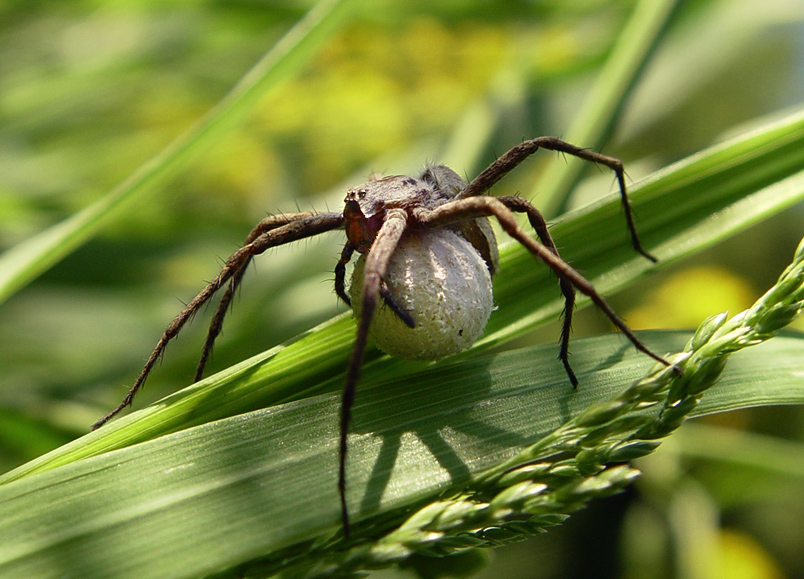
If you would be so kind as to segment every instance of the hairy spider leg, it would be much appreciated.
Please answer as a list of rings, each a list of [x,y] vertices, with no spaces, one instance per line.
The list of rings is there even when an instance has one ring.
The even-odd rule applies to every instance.
[[[416,222],[426,227],[440,227],[459,220],[487,216],[495,216],[508,235],[517,240],[532,253],[546,263],[560,279],[565,279],[581,292],[590,298],[610,319],[617,328],[624,333],[637,349],[657,361],[681,373],[680,369],[649,349],[619,317],[595,289],[592,284],[551,250],[526,234],[518,225],[515,217],[510,209],[497,198],[489,196],[481,196],[454,200],[431,210],[423,208],[415,208],[412,213]]]
[[[575,291],[571,282],[564,277],[558,276],[560,290],[565,299],[562,328],[561,332],[559,357],[574,388],[578,387],[578,380],[569,363],[569,344],[571,332],[572,318],[574,312],[575,298]],[[543,245],[547,247],[556,257],[560,257],[558,250],[548,230],[546,221],[540,212],[529,202],[523,198],[512,196],[501,196],[496,198],[512,211],[526,214],[530,223]]]
[[[131,389],[120,404],[92,426],[93,431],[100,427],[130,404],[137,392],[145,382],[151,370],[169,342],[177,335],[184,325],[224,284],[245,267],[251,257],[263,253],[267,249],[336,229],[343,226],[343,216],[339,213],[304,213],[298,218],[289,215],[285,224],[261,233],[250,243],[240,248],[227,259],[220,273],[175,317],[161,337]]]
[[[483,195],[496,183],[527,158],[540,149],[552,150],[605,166],[615,172],[619,187],[623,207],[628,228],[634,249],[646,258],[655,263],[658,259],[642,248],[633,219],[631,207],[626,191],[624,167],[621,160],[570,144],[555,137],[539,137],[524,142],[514,147],[501,156],[486,169],[482,172],[463,190],[454,199],[461,199]]]
[[[336,295],[351,307],[351,299],[345,290],[345,280],[346,266],[351,259],[356,248],[352,243],[347,242],[343,249],[341,256],[335,268],[335,289]],[[402,322],[412,329],[415,327],[415,321],[410,313],[402,308],[396,303],[384,281],[380,285],[380,295],[386,304]]]
[[[362,307],[342,395],[340,431],[340,456],[338,485],[340,496],[343,527],[345,536],[349,537],[350,531],[346,493],[346,470],[347,436],[356,389],[367,341],[370,326],[380,293],[380,288],[391,257],[407,225],[407,215],[402,209],[390,209],[386,215],[385,219],[376,236],[367,255],[364,268],[364,282],[362,296]]]
[[[253,258],[253,255],[248,257],[228,282],[227,287],[219,302],[215,313],[210,322],[208,332],[194,376],[193,382],[199,381],[203,376],[204,370],[211,354],[216,340],[222,329],[224,319],[229,310],[234,296]],[[243,245],[248,245],[265,233],[294,222],[315,217],[320,214],[314,211],[291,214],[283,214],[266,217],[255,226],[248,235]]]
[[[192,382],[197,382],[201,380],[207,363],[211,355],[216,340],[222,329],[224,319],[230,309],[232,300],[250,264],[253,257],[249,255],[228,283],[226,289],[221,298],[215,313],[210,323],[207,335],[196,369]]]

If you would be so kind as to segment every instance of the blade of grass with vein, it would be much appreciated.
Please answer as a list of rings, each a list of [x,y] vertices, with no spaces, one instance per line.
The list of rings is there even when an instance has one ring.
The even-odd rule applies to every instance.
[[[665,451],[670,451],[684,457],[703,459],[728,464],[734,466],[760,470],[774,476],[779,475],[794,477],[804,482],[804,447],[803,443],[747,431],[701,423],[690,423],[677,433],[666,445]]]
[[[804,403],[802,336],[798,334],[767,341],[804,310],[804,240],[778,282],[749,309],[728,320],[725,314],[709,317],[694,334],[679,332],[644,333],[643,339],[656,350],[683,350],[671,358],[685,370],[683,376],[659,365],[623,390],[621,385],[643,374],[651,363],[625,346],[614,361],[603,359],[603,348],[617,347],[616,335],[583,340],[578,369],[588,387],[580,391],[567,388],[562,371],[546,363],[551,354],[546,346],[454,362],[417,376],[400,378],[367,389],[356,407],[349,468],[356,534],[363,540],[353,545],[339,536],[340,520],[334,479],[337,441],[338,395],[328,394],[196,427],[0,486],[0,569],[6,577],[62,577],[66,570],[80,577],[188,577],[231,571],[235,575],[266,576],[284,568],[294,576],[336,576],[402,561],[413,553],[445,554],[471,546],[495,545],[551,527],[588,501],[621,489],[639,473],[629,466],[606,466],[648,454],[687,417],[760,403]],[[701,397],[720,378],[719,396]],[[738,371],[723,374],[727,358]]]
[[[327,552],[327,542],[340,529],[336,487],[338,394],[328,394],[201,426],[0,486],[0,573],[5,577],[54,577],[67,570],[80,577],[194,577],[257,561],[267,575],[285,560],[308,567]],[[544,346],[479,357],[363,390],[357,404],[349,467],[351,502],[364,519],[357,529],[360,537],[376,537],[405,519],[410,511],[451,488],[459,488],[484,470],[507,459],[596,403],[610,399],[624,384],[642,375],[652,364],[614,335],[579,340],[576,359],[585,387],[575,391],[567,387],[561,369],[553,367],[554,347]],[[798,376],[804,371],[801,335],[778,338],[733,357],[721,380],[699,408],[700,414],[763,403],[804,403],[804,385]],[[640,335],[654,348],[664,351],[679,350],[692,334],[688,332],[645,332]],[[617,362],[600,363],[617,350]]]
[[[645,64],[652,54],[678,4],[677,0],[641,0],[637,5],[630,19],[626,24],[612,52],[568,130],[561,138],[580,146],[600,149]],[[551,163],[537,179],[528,197],[538,199],[539,209],[549,218],[558,214],[583,170],[588,164],[576,158],[567,158],[565,163]]]
[[[799,114],[689,158],[646,180],[633,191],[638,226],[647,247],[660,257],[659,267],[710,244],[804,198],[804,114]],[[291,343],[270,350],[125,417],[6,474],[0,481],[8,481],[42,470],[152,438],[176,430],[316,393],[337,390],[342,386],[342,374],[354,334],[353,322],[345,315],[327,322]],[[552,229],[565,255],[605,293],[622,287],[653,267],[631,249],[617,198],[613,198],[572,214]],[[495,300],[502,305],[492,316],[485,338],[458,359],[469,361],[481,351],[520,334],[559,313],[562,306],[552,275],[521,248],[508,246],[502,254],[502,268],[495,281]],[[361,391],[386,377],[421,369],[424,365],[385,357],[370,349],[361,384]],[[573,345],[574,357],[581,355],[581,348]]]
[[[600,148],[614,123],[623,104],[658,43],[678,4],[677,0],[642,0],[635,9],[581,108],[574,117],[573,124],[562,138],[585,147]],[[509,110],[521,105],[524,97],[525,77],[523,67],[506,65],[502,67],[491,83],[486,95],[469,106],[446,145],[439,161],[451,167],[461,167],[468,176],[479,172],[478,162],[502,116]],[[547,164],[534,187],[532,197],[537,196],[541,212],[548,216],[556,214],[577,182],[582,170],[589,163],[568,157],[565,162]]]
[[[659,258],[658,267],[665,266],[713,244],[801,200],[804,175],[804,115],[803,111],[694,155],[655,173],[635,185],[629,193],[643,244]],[[614,195],[591,206],[566,215],[550,228],[564,257],[605,295],[620,289],[654,267],[633,251],[628,240],[621,208]],[[501,271],[495,279],[495,295],[506,297],[505,306],[495,313],[477,347],[487,347],[507,340],[526,331],[538,320],[558,315],[564,305],[552,295],[551,274],[540,268],[533,271],[531,256],[520,247],[509,245],[501,253]],[[543,304],[534,310],[533,303]]]
[[[245,116],[265,94],[285,78],[300,69],[319,46],[337,30],[353,0],[320,0],[231,90],[223,99],[188,130],[106,195],[83,210],[62,222],[6,251],[0,258],[0,302],[4,300],[85,242],[117,216],[173,177],[204,149],[212,144],[230,127]]]

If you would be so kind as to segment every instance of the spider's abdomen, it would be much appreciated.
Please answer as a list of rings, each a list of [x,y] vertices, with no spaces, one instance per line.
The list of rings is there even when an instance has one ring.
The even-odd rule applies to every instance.
[[[370,336],[381,350],[397,357],[411,359],[436,359],[460,352],[473,344],[482,333],[493,308],[492,284],[487,264],[471,243],[453,231],[444,228],[412,231],[403,237],[393,255],[384,279],[394,302],[401,308],[409,312],[415,321],[415,328],[407,327],[392,310],[380,301],[371,324]],[[364,255],[355,264],[350,291],[356,317],[360,313]]]

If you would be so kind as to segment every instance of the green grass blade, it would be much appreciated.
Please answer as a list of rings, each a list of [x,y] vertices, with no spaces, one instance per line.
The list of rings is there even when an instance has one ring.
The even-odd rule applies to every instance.
[[[644,246],[660,259],[657,267],[665,266],[713,244],[801,200],[804,181],[804,113],[798,113],[777,123],[773,123],[692,156],[653,174],[635,185],[630,192],[638,229]],[[550,229],[563,256],[605,295],[622,288],[655,267],[634,252],[628,239],[621,208],[615,195],[605,200],[562,217]],[[532,269],[532,257],[520,247],[508,246],[501,253],[501,272],[495,279],[495,292],[498,302],[507,305],[492,316],[485,336],[475,347],[487,347],[507,340],[526,331],[539,321],[559,315],[563,304],[555,297],[551,274],[541,269]],[[534,310],[533,303],[543,305]]]
[[[68,572],[77,577],[196,577],[268,556],[260,562],[270,570],[282,558],[302,557],[307,564],[339,528],[338,500],[335,482],[339,396],[326,394],[179,432],[143,444],[65,466],[0,487],[0,574],[4,577],[56,577]],[[371,535],[406,518],[406,507],[420,505],[447,489],[463,486],[476,474],[512,456],[596,402],[610,399],[625,383],[644,374],[651,364],[616,335],[578,340],[575,359],[584,387],[573,392],[562,373],[553,363],[554,349],[546,346],[478,357],[362,390],[356,407],[349,465],[352,510],[365,519],[359,527]],[[698,414],[768,403],[804,403],[802,336],[780,337],[734,356],[718,385],[702,401]],[[656,350],[679,350],[692,334],[686,332],[647,332],[640,335]]]
[[[695,458],[729,464],[734,466],[760,470],[772,475],[790,476],[804,482],[804,445],[796,441],[791,441],[757,433],[701,423],[690,423],[678,432],[666,449],[688,458]]]
[[[216,142],[225,131],[249,112],[267,92],[306,63],[311,55],[338,27],[353,0],[321,0],[238,82],[224,98],[189,129],[102,198],[66,220],[6,251],[0,258],[0,303],[85,242],[116,217],[173,177],[204,149]]]
[[[678,4],[677,0],[643,0],[638,3],[603,68],[568,130],[561,137],[569,142],[599,150],[604,142],[639,74],[652,54]],[[559,213],[569,194],[588,164],[576,158],[567,158],[565,163],[551,163],[545,170],[534,185],[529,196],[537,198],[540,209],[546,216],[551,217]]]
[[[804,114],[799,114],[689,158],[647,179],[633,190],[637,221],[645,246],[659,256],[661,266],[708,246],[804,198]],[[327,322],[291,343],[280,346],[226,370],[41,457],[3,476],[0,481],[12,480],[34,472],[153,438],[176,430],[314,393],[339,389],[354,333],[353,323],[346,314]],[[653,266],[631,249],[617,198],[612,198],[568,216],[552,229],[561,251],[605,294],[627,285]],[[559,314],[563,305],[550,272],[534,264],[533,258],[519,247],[508,246],[502,254],[502,268],[495,281],[495,301],[502,306],[491,317],[485,338],[457,359],[469,360],[482,350],[504,342]],[[361,390],[391,374],[420,370],[425,364],[396,360],[369,349],[361,383]]]

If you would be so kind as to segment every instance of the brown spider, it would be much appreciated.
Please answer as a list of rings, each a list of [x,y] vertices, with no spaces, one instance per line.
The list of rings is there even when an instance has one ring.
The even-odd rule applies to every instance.
[[[335,269],[335,293],[349,305],[353,303],[345,290],[345,270],[355,250],[364,255],[362,279],[353,280],[359,287],[353,293],[361,302],[356,304],[357,331],[343,389],[340,428],[340,457],[338,487],[345,535],[349,535],[348,509],[345,496],[347,435],[355,392],[372,321],[380,297],[394,317],[410,328],[417,328],[416,313],[403,308],[404,295],[394,295],[386,282],[390,276],[389,263],[396,249],[402,247],[408,239],[428,231],[449,231],[486,266],[489,280],[497,268],[497,246],[487,218],[494,215],[505,231],[550,267],[557,276],[565,302],[559,357],[573,386],[579,383],[569,364],[568,349],[576,289],[590,298],[630,340],[636,348],[666,366],[673,366],[646,347],[617,315],[588,281],[561,259],[541,213],[525,199],[512,196],[495,197],[485,195],[491,187],[524,160],[541,148],[559,152],[608,167],[616,174],[627,224],[635,250],[651,261],[657,260],[641,247],[634,224],[626,191],[623,165],[620,160],[578,147],[553,137],[541,137],[518,144],[495,161],[468,185],[452,170],[442,165],[428,167],[418,178],[395,176],[374,179],[347,192],[343,212],[316,213],[310,212],[269,217],[261,221],[249,234],[244,245],[227,259],[222,270],[174,319],[163,334],[138,377],[121,404],[92,426],[100,427],[130,404],[168,343],[194,314],[223,286],[227,285],[212,321],[195,375],[195,381],[200,379],[232,299],[252,258],[270,248],[339,228],[345,228],[347,241]],[[518,226],[513,212],[526,214],[540,241],[529,236]],[[416,356],[434,359],[453,352],[435,346]],[[471,335],[458,348],[468,347],[478,335]],[[405,339],[406,328],[400,326],[397,332]],[[454,332],[464,338],[462,327]]]

